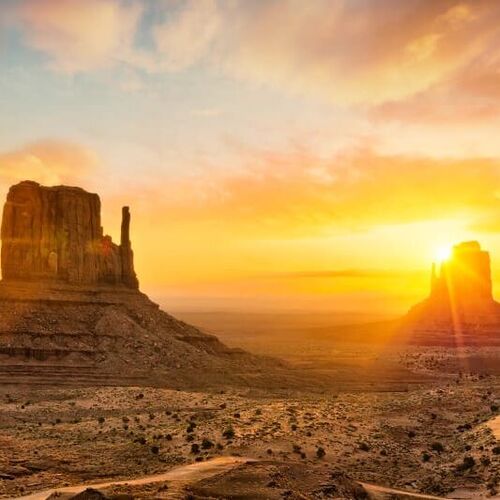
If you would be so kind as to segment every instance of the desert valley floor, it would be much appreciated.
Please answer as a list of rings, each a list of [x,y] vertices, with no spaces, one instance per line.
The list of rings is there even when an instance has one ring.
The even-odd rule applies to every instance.
[[[500,399],[499,351],[495,348],[456,350],[436,348],[401,348],[381,352],[381,346],[327,344],[310,340],[302,368],[329,375],[339,383],[318,391],[229,389],[214,388],[203,392],[154,387],[46,388],[1,385],[0,394],[0,498],[73,498],[69,492],[33,494],[67,486],[124,481],[128,484],[102,486],[103,498],[223,498],[227,499],[406,498],[436,498],[488,498],[497,496],[500,478],[500,444],[494,430]],[[298,350],[306,351],[306,345],[295,342],[295,352],[288,355],[288,361],[298,366]],[[129,481],[170,472],[169,476],[145,479],[140,485]],[[231,342],[227,331],[222,340]],[[409,493],[397,493],[389,488]]]

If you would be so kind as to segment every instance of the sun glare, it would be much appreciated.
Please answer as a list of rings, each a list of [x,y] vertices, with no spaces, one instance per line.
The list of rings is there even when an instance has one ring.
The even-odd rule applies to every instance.
[[[449,259],[451,255],[451,246],[440,246],[436,251],[435,255],[438,262],[442,262]]]

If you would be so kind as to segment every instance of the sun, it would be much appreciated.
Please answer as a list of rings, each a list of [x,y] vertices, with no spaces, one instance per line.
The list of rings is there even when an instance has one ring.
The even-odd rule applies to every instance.
[[[447,260],[451,257],[451,246],[443,246],[445,245],[438,247],[436,251],[435,256],[438,262],[443,262]]]

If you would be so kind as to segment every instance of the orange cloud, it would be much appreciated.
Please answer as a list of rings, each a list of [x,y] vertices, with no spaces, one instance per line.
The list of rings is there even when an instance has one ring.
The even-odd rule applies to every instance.
[[[78,185],[95,172],[98,162],[97,158],[93,153],[78,145],[65,142],[45,140],[30,144],[14,151],[0,153],[0,184],[6,187],[23,180],[33,180],[46,185],[68,184],[73,185]]]
[[[466,222],[492,213],[500,208],[500,161],[491,159],[477,158],[459,160],[404,156],[384,156],[369,150],[360,150],[325,159],[305,150],[277,153],[246,150],[242,152],[245,169],[236,174],[215,174],[214,172],[162,186],[162,192],[153,199],[163,199],[163,217],[181,220],[203,221],[217,225],[230,225],[234,231],[263,236],[285,237],[323,232],[331,233],[348,228],[352,230],[382,225],[457,218]]]
[[[370,112],[373,117],[379,120],[393,120],[420,123],[461,123],[468,122],[483,123],[487,120],[500,120],[500,57],[497,51],[486,53],[476,60],[453,74],[448,78],[416,94],[405,99],[388,101],[373,108]],[[500,45],[500,32],[496,43]]]
[[[95,69],[111,65],[118,59],[125,57],[133,42],[133,38],[142,9],[139,4],[126,5],[116,0],[28,0],[21,3],[18,12],[19,20],[23,26],[26,42],[33,48],[48,55],[52,68],[71,73]]]

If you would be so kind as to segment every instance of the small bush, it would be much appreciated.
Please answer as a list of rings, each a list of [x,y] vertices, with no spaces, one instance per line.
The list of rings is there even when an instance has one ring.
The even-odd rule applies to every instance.
[[[440,454],[441,453],[444,451],[444,446],[439,442],[433,442],[431,445],[431,449],[436,452]]]
[[[326,451],[322,447],[318,447],[316,451],[316,456],[321,459],[322,458],[326,455]]]
[[[101,425],[104,424],[105,420],[106,419],[102,416],[101,415],[98,419],[98,423]]]
[[[235,435],[234,429],[232,427],[228,427],[222,434],[225,439],[229,440],[234,439]]]
[[[196,454],[198,454],[200,452],[200,448],[198,444],[197,443],[193,443],[191,446],[191,453]]]
[[[201,446],[202,449],[210,449],[214,447],[214,443],[209,440],[205,438],[206,439],[203,439]]]
[[[159,447],[155,445],[151,447],[151,452],[156,455],[159,453]]]

